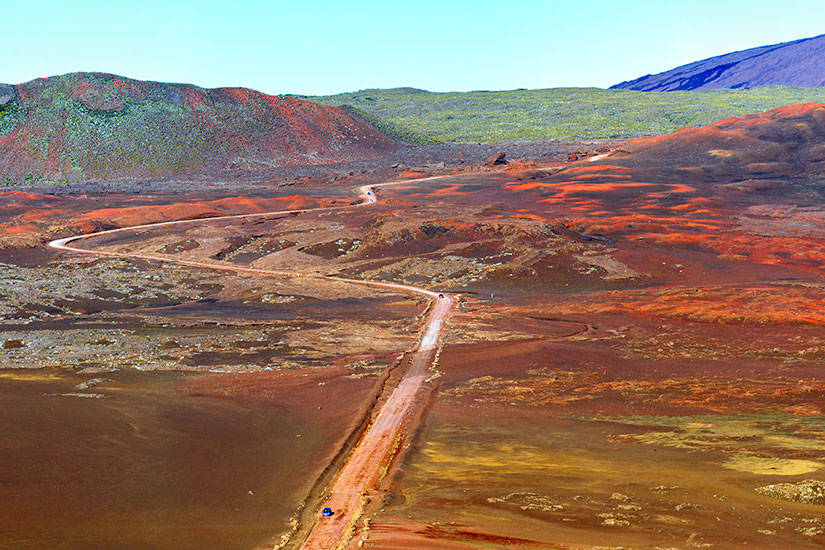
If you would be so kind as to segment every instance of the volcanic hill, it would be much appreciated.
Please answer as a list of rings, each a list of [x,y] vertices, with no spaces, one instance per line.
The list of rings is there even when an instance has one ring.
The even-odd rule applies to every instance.
[[[769,85],[808,86],[825,86],[825,66],[821,63],[825,52],[825,34],[810,38],[734,52],[695,62],[653,75],[647,75],[617,84],[610,88],[644,91],[704,90],[723,88],[739,88]]]
[[[670,249],[711,251],[727,261],[746,262],[752,265],[740,272],[748,274],[754,263],[821,273],[825,254],[825,185],[825,104],[799,104],[723,121],[704,127],[683,129],[668,135],[631,140],[606,157],[586,164],[576,164],[535,181],[524,178],[506,184],[506,188],[526,194],[523,201],[537,205],[528,212],[548,220],[568,215],[567,226],[583,235]],[[638,257],[657,258],[648,249]],[[634,264],[635,271],[651,271]]]
[[[72,73],[13,85],[0,84],[0,182],[73,181],[160,178],[184,174],[219,173],[225,170],[245,170],[302,165],[314,165],[376,158],[398,149],[399,145],[346,108],[323,106],[290,97],[278,97],[243,88],[204,89],[193,85],[140,81],[103,73]]]
[[[688,127],[666,135],[631,140],[610,156],[613,162],[627,156],[629,166],[640,168],[654,168],[668,172],[684,181],[694,183],[767,180],[772,182],[821,178],[825,171],[825,103],[806,103],[777,108],[770,111],[722,120],[711,125],[698,128]]]

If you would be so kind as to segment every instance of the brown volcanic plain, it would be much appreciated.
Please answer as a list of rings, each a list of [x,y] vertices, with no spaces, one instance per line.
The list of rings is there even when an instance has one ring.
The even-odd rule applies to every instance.
[[[765,487],[825,481],[825,318],[822,307],[825,236],[825,105],[801,105],[623,144],[606,157],[550,163],[519,162],[380,189],[378,203],[368,208],[210,222],[102,236],[88,247],[335,276],[402,282],[461,294],[458,310],[449,321],[416,438],[406,440],[381,487],[386,497],[351,539],[366,548],[741,548],[818,548],[825,543],[823,503]],[[270,278],[54,254],[41,246],[48,238],[157,220],[353,203],[352,186],[371,180],[367,173],[340,186],[187,189],[179,192],[52,195],[35,188],[4,193],[2,303],[2,425],[8,469],[4,468],[1,539],[11,547],[211,548],[271,546],[389,377],[398,354],[412,345],[425,304],[405,296],[324,279]]]

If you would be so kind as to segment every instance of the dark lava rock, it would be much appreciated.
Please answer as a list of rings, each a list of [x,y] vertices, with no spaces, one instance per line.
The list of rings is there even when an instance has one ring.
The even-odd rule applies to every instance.
[[[490,167],[507,164],[506,155],[503,151],[499,151],[489,157],[485,164],[486,166]]]

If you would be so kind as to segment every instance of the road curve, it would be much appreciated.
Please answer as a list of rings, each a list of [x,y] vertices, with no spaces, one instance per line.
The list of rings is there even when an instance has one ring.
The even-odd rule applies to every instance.
[[[432,363],[443,324],[454,304],[453,297],[422,288],[404,284],[341,278],[179,259],[159,256],[95,250],[77,247],[76,243],[82,240],[124,232],[219,220],[238,219],[341,209],[363,206],[376,203],[375,188],[440,178],[434,177],[360,186],[362,202],[354,205],[325,208],[291,210],[168,221],[107,230],[53,240],[47,245],[58,250],[92,255],[163,262],[198,268],[273,276],[303,277],[325,279],[394,290],[427,296],[433,302],[422,338],[412,356],[409,367],[343,464],[327,492],[329,496],[324,506],[331,507],[335,514],[327,519],[318,516],[302,546],[303,550],[333,550],[346,546],[351,530],[363,512],[367,492],[376,485],[392,458],[405,421],[414,409],[415,397],[428,375],[427,371]]]

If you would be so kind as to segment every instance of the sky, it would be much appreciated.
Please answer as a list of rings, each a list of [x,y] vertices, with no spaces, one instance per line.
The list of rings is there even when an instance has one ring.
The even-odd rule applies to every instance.
[[[574,0],[447,0],[387,1],[269,0],[200,1],[148,0],[125,2],[116,0],[42,0],[14,3],[14,8],[3,10],[5,54],[0,65],[0,82],[16,84],[40,77],[79,71],[102,71],[139,79],[191,83],[206,87],[242,86],[273,94],[329,94],[363,89],[408,86],[435,91],[456,91],[562,87],[603,87],[723,53],[813,36],[825,33],[825,0]]]

